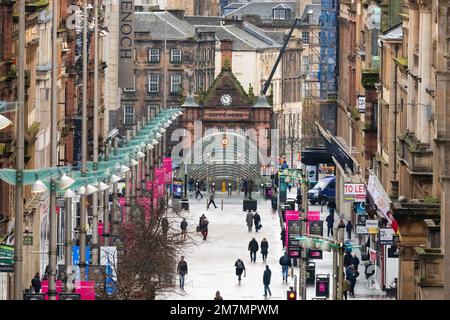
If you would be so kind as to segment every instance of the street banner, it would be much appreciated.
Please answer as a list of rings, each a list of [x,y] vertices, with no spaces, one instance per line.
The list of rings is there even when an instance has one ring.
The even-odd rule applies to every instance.
[[[285,226],[286,234],[285,241],[285,245],[286,249],[288,247],[289,233],[288,222],[291,220],[299,220],[299,211],[293,210],[286,210],[285,215],[285,221],[286,221]]]
[[[371,196],[374,202],[377,207],[383,214],[385,218],[389,220],[390,223],[393,220],[389,214],[391,201],[380,182],[376,176],[370,173],[367,187],[367,191]]]
[[[378,234],[379,229],[378,226],[378,220],[366,220],[366,227],[368,231],[369,234]]]
[[[75,280],[75,293],[80,294],[81,296],[81,300],[95,300],[95,281],[83,281]],[[45,296],[45,300],[48,300],[48,280],[42,280],[41,287],[41,291]],[[61,280],[56,280],[56,290],[57,294],[56,296],[56,300],[59,300],[59,294],[63,292],[64,285]]]
[[[394,243],[394,235],[395,233],[393,229],[391,228],[380,228],[379,233],[379,243],[382,245],[393,245]]]
[[[310,226],[310,221],[316,221],[320,220],[320,211],[308,211],[307,217],[308,221],[307,220],[306,225],[307,233],[311,233],[309,232]]]
[[[164,168],[155,168],[155,180],[157,183],[158,184],[164,184],[165,176]]]
[[[172,182],[172,158],[164,158],[163,160],[163,164],[165,180],[165,184],[171,184]]]
[[[345,183],[344,186],[344,200],[350,202],[365,202],[366,196],[366,188],[365,184],[361,183],[359,184],[349,183]]]
[[[135,88],[134,77],[134,38],[135,30],[134,7],[134,0],[120,0],[119,10],[119,45],[118,78],[118,86],[121,88]]]

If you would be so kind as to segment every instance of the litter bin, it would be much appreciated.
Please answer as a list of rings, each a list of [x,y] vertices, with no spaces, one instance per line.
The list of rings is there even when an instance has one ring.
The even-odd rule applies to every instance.
[[[329,274],[319,274],[317,275],[316,276],[316,297],[329,297],[329,288],[330,278]]]
[[[313,262],[308,262],[306,266],[306,283],[309,285],[314,285],[315,283],[315,263]]]
[[[181,202],[181,209],[189,212],[189,203],[188,199],[184,198],[186,199],[182,199]]]

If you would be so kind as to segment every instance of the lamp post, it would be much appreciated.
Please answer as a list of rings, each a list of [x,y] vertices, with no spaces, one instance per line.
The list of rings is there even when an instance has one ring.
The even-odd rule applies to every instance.
[[[16,151],[16,177],[15,200],[15,219],[14,232],[15,236],[14,245],[15,252],[14,257],[14,299],[18,300],[22,299],[23,283],[23,181],[24,159],[24,130],[25,84],[25,65],[26,61],[25,56],[25,34],[26,30],[25,19],[25,0],[19,0],[19,10],[18,55],[18,91],[17,93],[19,106],[17,113]]]
[[[73,285],[68,281],[69,275],[72,271],[72,247],[73,243],[72,230],[72,199],[75,195],[72,190],[68,189],[64,194],[65,202],[65,215],[66,213],[65,220],[65,263],[66,271],[65,269],[66,277],[65,288],[65,292],[70,292]]]
[[[87,93],[88,95],[87,86],[88,69],[87,48],[88,18],[88,0],[85,0],[84,6],[83,37],[83,48],[82,52],[83,60],[83,77],[82,92],[83,96],[82,103],[82,137],[81,172],[82,177],[86,177],[87,145]],[[79,262],[81,279],[85,281],[86,253],[86,222],[87,218],[86,205],[86,195],[82,193],[80,203],[80,226],[79,230],[80,246],[79,254],[80,252]]]

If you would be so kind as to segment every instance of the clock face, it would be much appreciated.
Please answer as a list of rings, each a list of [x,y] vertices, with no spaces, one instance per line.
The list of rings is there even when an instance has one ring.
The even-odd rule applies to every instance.
[[[231,104],[232,100],[231,96],[227,94],[226,94],[222,95],[222,96],[220,100],[222,104],[222,105],[227,106],[229,106]]]

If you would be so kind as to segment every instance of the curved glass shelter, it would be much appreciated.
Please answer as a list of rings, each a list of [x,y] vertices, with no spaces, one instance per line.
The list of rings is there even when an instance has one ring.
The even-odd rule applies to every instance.
[[[193,147],[186,155],[182,161],[187,165],[189,179],[202,180],[209,178],[235,180],[246,179],[258,182],[262,181],[261,171],[262,163],[262,157],[256,144],[250,138],[237,133],[227,132],[215,132],[204,137],[196,142]]]

